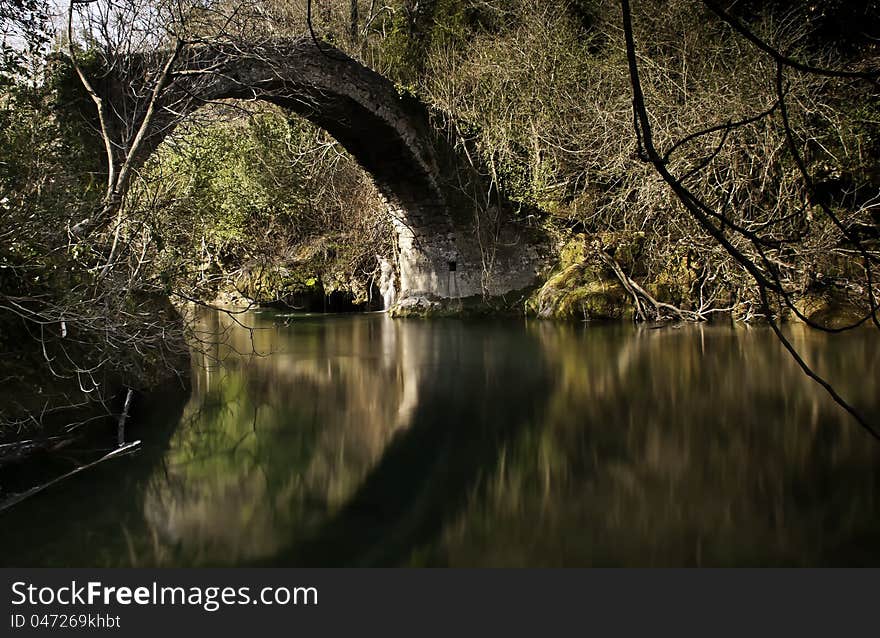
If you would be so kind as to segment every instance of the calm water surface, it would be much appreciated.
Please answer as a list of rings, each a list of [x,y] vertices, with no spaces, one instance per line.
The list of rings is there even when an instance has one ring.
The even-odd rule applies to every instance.
[[[403,321],[379,315],[289,316],[266,312],[238,317],[251,331],[219,313],[206,314],[202,325],[207,344],[195,356],[190,397],[171,392],[155,398],[128,435],[145,441],[139,454],[100,465],[0,515],[2,562],[8,565],[446,565],[450,566],[880,564],[880,448],[797,370],[766,329],[693,326],[660,329],[522,322]],[[880,338],[868,331],[833,337],[792,329],[792,338],[807,358],[876,423],[880,423]]]

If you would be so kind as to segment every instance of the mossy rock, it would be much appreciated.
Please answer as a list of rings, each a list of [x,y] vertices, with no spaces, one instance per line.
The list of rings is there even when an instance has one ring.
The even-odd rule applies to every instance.
[[[608,278],[598,269],[578,264],[565,268],[552,277],[527,302],[527,312],[540,318],[598,321],[632,319],[634,311],[626,292],[618,282]]]
[[[443,306],[439,300],[426,297],[410,297],[399,300],[389,311],[389,315],[394,318],[421,318],[436,317],[444,311]]]

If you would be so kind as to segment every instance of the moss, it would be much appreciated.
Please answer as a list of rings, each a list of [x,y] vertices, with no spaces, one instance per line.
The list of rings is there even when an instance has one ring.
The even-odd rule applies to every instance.
[[[324,292],[324,287],[319,277],[307,267],[302,269],[294,268],[279,264],[273,264],[266,266],[260,266],[245,270],[234,283],[234,291],[239,292],[247,299],[256,303],[268,303],[294,296],[322,296]],[[228,295],[230,291],[221,291],[221,294]]]
[[[646,241],[646,233],[640,232],[608,232],[600,234],[598,238],[601,245],[602,250],[612,256],[622,268],[633,273],[638,272]]]
[[[560,265],[564,267],[572,265],[584,263],[586,260],[586,243],[584,234],[576,234],[573,238],[566,242],[560,247],[559,252]]]
[[[568,319],[577,319],[594,321],[632,319],[634,311],[625,291],[616,280],[608,278],[600,269],[588,267],[583,264],[574,264],[563,269],[552,277],[527,301],[526,308],[528,313],[541,318]]]

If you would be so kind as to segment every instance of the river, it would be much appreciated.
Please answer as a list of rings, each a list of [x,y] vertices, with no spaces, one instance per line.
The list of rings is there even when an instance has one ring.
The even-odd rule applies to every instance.
[[[381,314],[314,316],[257,311],[235,317],[208,311],[201,321],[203,341],[194,351],[191,394],[158,395],[134,417],[127,436],[144,441],[139,453],[99,465],[41,493],[0,516],[2,560],[5,565],[162,566],[294,565],[483,566],[765,565],[880,564],[880,446],[799,371],[766,328],[697,325],[656,327],[563,324],[537,321],[392,320]],[[791,326],[788,333],[805,358],[875,423],[880,423],[880,338],[869,329],[832,337]]]

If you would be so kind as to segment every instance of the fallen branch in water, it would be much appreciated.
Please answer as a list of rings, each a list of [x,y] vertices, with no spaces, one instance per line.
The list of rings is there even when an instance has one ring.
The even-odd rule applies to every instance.
[[[69,435],[59,435],[40,439],[30,439],[8,443],[0,444],[0,467],[7,463],[17,461],[30,455],[35,452],[48,450],[55,451],[68,445],[74,441],[76,437]]]
[[[140,445],[142,441],[138,440],[117,448],[100,458],[94,461],[78,467],[46,483],[34,487],[24,492],[11,496],[0,504],[0,514],[30,497],[35,495],[81,472],[91,468],[105,461],[122,456],[135,451]]]

